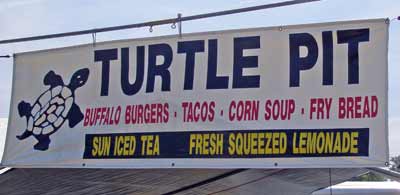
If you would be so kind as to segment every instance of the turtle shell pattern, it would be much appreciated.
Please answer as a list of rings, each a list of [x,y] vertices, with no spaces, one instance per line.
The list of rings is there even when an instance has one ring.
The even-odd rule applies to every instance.
[[[74,101],[72,91],[66,86],[57,86],[42,93],[38,98],[32,107],[31,114],[28,120],[27,131],[31,131],[35,135],[49,135],[53,133],[64,123],[67,118],[68,113]]]

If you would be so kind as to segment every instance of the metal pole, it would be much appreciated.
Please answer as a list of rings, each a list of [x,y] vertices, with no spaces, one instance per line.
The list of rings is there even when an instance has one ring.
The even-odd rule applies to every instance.
[[[180,13],[178,13],[177,17],[178,15],[178,24],[179,38],[183,37],[182,36],[182,22],[181,17],[182,19],[182,14]]]
[[[183,17],[179,18],[180,17],[153,21],[140,23],[117,26],[102,28],[97,28],[93,29],[60,33],[43,35],[12,39],[0,40],[0,44],[6,44],[11,43],[31,41],[63,37],[74,36],[104,32],[114,31],[119,30],[144,27],[148,26],[153,27],[159,25],[161,25],[186,21],[208,18],[213,17],[234,14],[247,12],[265,9],[269,9],[273,8],[293,5],[314,2],[321,0],[290,0],[292,1],[287,1],[276,3],[257,6],[229,10],[202,14]]]
[[[330,190],[330,195],[333,195],[332,186],[332,181],[331,168],[329,168],[329,176]]]

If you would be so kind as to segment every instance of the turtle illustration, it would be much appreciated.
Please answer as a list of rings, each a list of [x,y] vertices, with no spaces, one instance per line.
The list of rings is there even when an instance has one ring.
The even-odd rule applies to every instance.
[[[85,68],[76,71],[72,76],[69,84],[65,85],[61,76],[53,72],[55,71],[50,71],[45,75],[43,83],[50,88],[43,92],[32,105],[22,100],[18,105],[18,110],[20,117],[26,117],[26,129],[21,135],[15,136],[20,140],[24,140],[32,135],[39,141],[34,145],[34,149],[43,151],[48,149],[50,142],[50,136],[54,133],[63,125],[66,120],[68,120],[70,129],[82,121],[84,116],[79,107],[75,102],[75,93],[76,89],[84,85],[88,79],[89,73],[89,69]]]

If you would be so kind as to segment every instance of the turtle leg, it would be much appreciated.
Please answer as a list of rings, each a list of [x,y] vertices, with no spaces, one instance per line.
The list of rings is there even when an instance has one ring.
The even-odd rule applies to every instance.
[[[34,145],[34,148],[35,150],[39,150],[44,151],[48,149],[50,142],[49,135],[36,135],[38,136],[34,136],[37,138],[38,142],[38,143]]]
[[[24,117],[23,116],[27,117],[27,119],[28,119],[31,113],[32,107],[30,104],[24,101],[21,101],[18,105],[18,110],[20,117]]]
[[[22,140],[32,135],[32,132],[30,131],[25,130],[21,135],[20,135],[15,136],[20,140]]]
[[[69,120],[69,127],[72,128],[76,126],[77,124],[83,120],[84,116],[78,105],[75,103],[73,103],[68,113],[66,118]]]
[[[53,88],[57,86],[61,86],[65,84],[64,83],[61,76],[57,74],[53,71],[49,71],[45,76],[43,82],[45,85],[49,85],[51,89],[52,88]]]

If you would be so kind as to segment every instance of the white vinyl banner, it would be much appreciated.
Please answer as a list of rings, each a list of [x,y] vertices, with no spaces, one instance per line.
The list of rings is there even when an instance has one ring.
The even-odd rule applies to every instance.
[[[383,166],[388,159],[388,96],[388,23],[383,19],[248,29],[188,34],[107,42],[16,54],[14,58],[14,68],[12,96],[5,150],[1,165],[13,167],[77,167],[100,168],[292,168],[325,167],[362,167]]]

